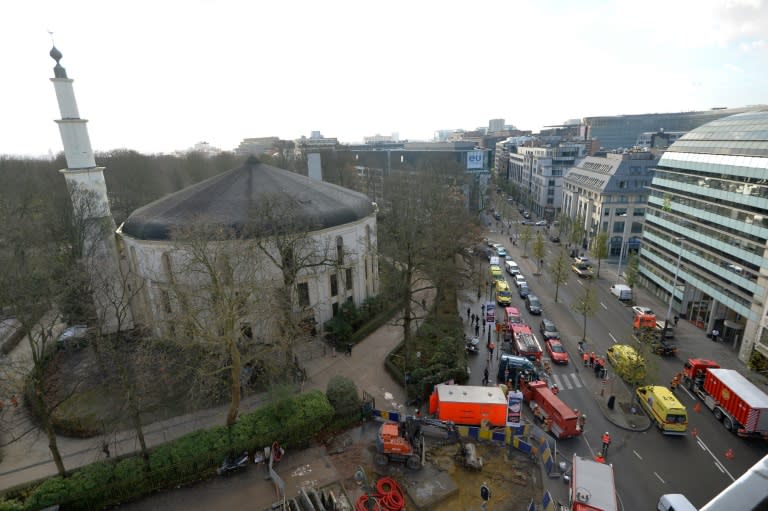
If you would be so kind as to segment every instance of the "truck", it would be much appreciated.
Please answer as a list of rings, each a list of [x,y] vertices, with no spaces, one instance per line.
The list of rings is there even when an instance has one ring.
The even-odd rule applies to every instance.
[[[768,396],[736,370],[720,368],[719,364],[712,360],[700,358],[691,358],[684,365],[681,382],[690,390],[711,410],[718,421],[722,421],[725,428],[741,437],[761,437],[768,440]]]
[[[670,326],[665,327],[665,322],[657,320],[656,314],[645,312],[634,314],[633,321],[633,331],[636,338],[642,342],[650,343],[651,351],[659,355],[666,356],[670,356],[677,352],[677,347],[670,341],[674,336],[674,332]]]
[[[515,354],[519,356],[525,357],[533,361],[540,361],[542,357],[542,349],[541,345],[529,326],[522,324],[511,324],[512,336],[512,342]]]
[[[569,486],[569,511],[618,511],[618,502],[615,487],[612,465],[601,463],[588,458],[583,458],[573,454],[572,465]]]
[[[504,353],[501,357],[498,364],[497,378],[497,382],[507,384],[511,381],[514,386],[522,379],[537,379],[537,373],[531,361],[524,357]]]
[[[434,389],[429,401],[429,413],[443,421],[451,421],[456,424],[461,425],[479,426],[484,421],[493,426],[505,427],[507,419],[507,399],[502,389],[498,387],[472,386],[437,384]]]
[[[537,381],[521,381],[521,388],[524,400],[528,403],[534,416],[545,424],[545,429],[557,438],[564,439],[579,436],[582,432],[582,426],[579,422],[579,413],[565,404],[549,387],[546,381],[535,380]]]

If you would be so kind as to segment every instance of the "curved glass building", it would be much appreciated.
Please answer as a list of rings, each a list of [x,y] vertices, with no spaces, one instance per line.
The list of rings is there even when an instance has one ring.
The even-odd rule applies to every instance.
[[[762,106],[760,110],[725,117],[700,126],[679,139],[660,158],[650,189],[641,251],[640,282],[669,304],[665,319],[678,315],[691,321],[708,333],[717,328],[722,340],[739,350],[739,358],[746,363],[755,348],[768,357],[768,331],[766,291],[768,284],[768,108]]]

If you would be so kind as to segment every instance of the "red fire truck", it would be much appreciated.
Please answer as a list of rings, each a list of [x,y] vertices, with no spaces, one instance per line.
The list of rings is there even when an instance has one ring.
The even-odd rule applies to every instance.
[[[513,346],[516,355],[525,357],[533,361],[540,361],[542,356],[542,350],[541,345],[532,331],[527,325],[521,323],[511,325]]]
[[[589,459],[574,455],[573,458],[569,497],[570,511],[618,511],[618,507],[612,466]]]

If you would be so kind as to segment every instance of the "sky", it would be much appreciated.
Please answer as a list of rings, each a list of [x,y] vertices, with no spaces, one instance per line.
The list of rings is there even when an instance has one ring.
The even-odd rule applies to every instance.
[[[293,140],[317,131],[346,143],[362,142],[364,136],[398,133],[402,140],[431,140],[436,129],[475,129],[498,117],[520,129],[538,131],[544,126],[591,116],[687,111],[768,103],[768,0],[676,0],[610,1],[592,0],[416,1],[206,0],[60,1],[28,0],[4,4],[0,30],[2,92],[0,96],[0,155],[45,156],[63,151],[55,119],[60,117],[52,83],[54,61],[48,56],[53,41],[63,55],[61,62],[73,80],[81,118],[87,119],[93,150],[132,149],[146,154],[188,149],[200,141],[230,151],[244,138],[270,136]]]

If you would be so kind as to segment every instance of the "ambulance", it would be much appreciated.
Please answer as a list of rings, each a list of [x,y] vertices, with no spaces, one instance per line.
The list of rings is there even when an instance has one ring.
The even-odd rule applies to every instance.
[[[663,434],[672,435],[685,435],[688,425],[686,409],[669,389],[663,386],[652,386],[647,386],[639,387],[636,392],[641,405],[656,424]]]

